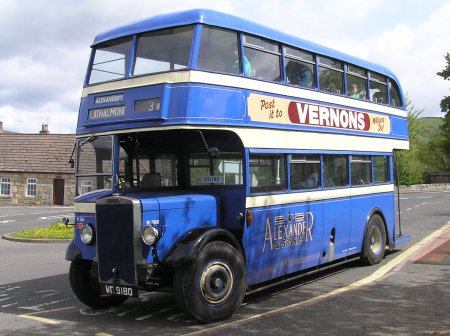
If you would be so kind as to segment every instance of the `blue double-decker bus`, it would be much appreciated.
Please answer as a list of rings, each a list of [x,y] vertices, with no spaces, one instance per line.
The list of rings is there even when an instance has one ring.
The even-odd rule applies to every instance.
[[[119,27],[98,35],[94,40],[81,100],[77,129],[76,170],[78,196],[75,201],[75,237],[67,249],[66,259],[71,261],[70,282],[75,295],[88,306],[101,308],[119,305],[130,297],[139,297],[139,291],[173,291],[182,310],[199,321],[210,322],[229,318],[239,306],[248,291],[276,280],[298,275],[357,257],[369,265],[380,263],[387,249],[393,249],[399,241],[395,223],[393,167],[393,150],[408,148],[407,122],[402,91],[396,76],[386,68],[233,16],[207,10],[190,11],[161,15]]]

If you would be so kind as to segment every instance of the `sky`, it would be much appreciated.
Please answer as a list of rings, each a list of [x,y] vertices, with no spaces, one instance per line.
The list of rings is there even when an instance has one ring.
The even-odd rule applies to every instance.
[[[123,24],[159,14],[197,8],[206,8],[228,13],[325,46],[387,67],[397,75],[404,91],[416,109],[423,110],[421,116],[444,117],[439,106],[441,99],[449,95],[450,82],[435,74],[446,67],[444,56],[450,49],[450,1],[444,0],[262,0],[168,0],[162,1],[132,0],[0,0],[0,118],[4,130],[25,133],[35,133],[39,131],[43,123],[47,123],[51,133],[75,133],[79,105],[91,44],[97,34]]]

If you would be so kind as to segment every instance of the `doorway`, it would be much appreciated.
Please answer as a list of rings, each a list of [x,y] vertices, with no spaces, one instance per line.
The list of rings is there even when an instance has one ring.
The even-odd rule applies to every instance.
[[[53,190],[53,205],[64,205],[64,179],[54,179]]]

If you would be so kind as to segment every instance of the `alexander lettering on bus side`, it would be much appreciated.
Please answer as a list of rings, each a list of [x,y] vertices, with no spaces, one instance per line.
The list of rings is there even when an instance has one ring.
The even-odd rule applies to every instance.
[[[264,253],[266,249],[266,245],[270,247],[270,251],[279,249],[308,242],[313,240],[312,230],[314,225],[314,216],[312,212],[307,212],[305,213],[298,213],[293,216],[289,216],[287,220],[280,221],[280,216],[274,217],[273,226],[271,224],[270,218],[266,218],[264,241],[262,253]]]

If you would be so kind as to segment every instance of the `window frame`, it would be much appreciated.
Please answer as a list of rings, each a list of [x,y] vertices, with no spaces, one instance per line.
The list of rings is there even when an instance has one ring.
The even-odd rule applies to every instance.
[[[367,100],[368,75],[368,73],[367,69],[348,63],[345,64],[347,64],[346,69],[346,75],[345,73],[346,79],[346,95],[351,98],[362,100]],[[357,97],[352,97],[350,93],[350,85],[354,84],[349,82],[351,77],[358,78],[364,80],[364,84],[362,90],[358,87],[358,91],[362,91],[361,92],[358,99]],[[360,71],[365,73],[362,73],[364,74],[353,71],[353,67],[357,70],[362,70]],[[364,93],[364,95],[361,94]]]
[[[317,59],[317,72],[319,80],[317,85],[320,91],[333,94],[340,95],[345,95],[345,73],[344,68],[347,63],[341,60],[326,56],[318,55],[316,59]],[[330,71],[334,71],[336,73],[340,73],[340,79],[341,85],[340,89],[336,87],[336,92],[331,91],[326,89],[322,87],[321,75],[322,73],[321,69]],[[332,65],[334,64],[321,63],[321,59],[338,63],[340,63],[340,69]]]
[[[286,84],[298,87],[313,89],[317,88],[317,75],[316,58],[314,54],[310,52],[297,48],[295,48],[290,46],[284,45],[282,47],[284,51],[284,68],[283,75],[286,79]],[[311,75],[311,86],[300,85],[300,84],[289,83],[289,78],[287,74],[287,68],[291,60],[297,63],[299,63],[306,67],[311,66],[310,71],[312,68]],[[310,55],[312,60],[310,60],[300,57],[303,55]],[[297,51],[301,54],[295,55],[290,53],[289,50]]]
[[[11,179],[8,177],[0,177],[0,196],[7,197],[11,196]]]
[[[372,156],[368,155],[360,154],[350,155],[350,168],[351,172],[350,175],[350,183],[352,187],[356,187],[372,185],[374,184],[373,179],[373,161]],[[369,180],[364,180],[362,174],[360,173],[359,180],[362,183],[353,183],[357,177],[356,175],[357,167],[365,168],[365,169],[369,168],[369,171],[366,177],[369,177]],[[360,169],[359,171],[364,173],[364,169]]]
[[[251,65],[252,71],[251,76],[245,75],[248,77],[252,77],[261,80],[278,83],[283,81],[285,74],[283,67],[282,48],[282,44],[278,42],[268,39],[249,34],[242,34],[243,54],[242,58],[246,57]],[[258,70],[247,57],[248,53],[247,52],[249,49],[262,54],[263,55],[272,55],[278,57],[278,78],[273,79],[264,77],[258,74]],[[262,42],[262,46],[249,42],[248,43],[248,39],[253,39],[258,40]],[[265,45],[267,42],[267,45],[273,45],[277,47],[277,51],[266,48]],[[259,69],[262,70],[262,68]]]
[[[280,193],[288,191],[287,186],[287,173],[288,173],[286,165],[286,155],[278,153],[250,153],[248,161],[248,186],[251,194],[272,193]],[[252,162],[252,160],[257,160],[255,159],[262,160],[272,159],[274,161],[269,165],[263,165],[268,166],[272,169],[276,169],[275,164],[279,160],[280,164],[278,168],[283,175],[284,176],[277,176],[273,170],[271,176],[269,176],[271,181],[276,181],[279,177],[279,183],[269,184],[265,184],[261,186],[252,186],[253,181],[255,180],[259,183],[255,173],[253,167],[261,167],[260,165],[256,166]],[[272,179],[272,174],[275,179]]]
[[[26,193],[26,197],[36,197],[37,195],[37,178],[27,178],[27,184]]]
[[[388,105],[389,105],[388,98],[388,83],[387,76],[377,73],[378,72],[369,71],[369,98],[370,102],[377,104]],[[374,96],[376,92],[372,94],[371,91],[374,89],[379,89],[376,87],[372,87],[372,83],[376,83],[378,85],[383,85],[384,89],[384,95],[380,98],[384,98],[384,101],[380,102],[374,100]],[[384,79],[384,83],[382,80],[380,79]]]
[[[315,190],[322,189],[322,154],[291,154],[289,161],[289,186],[291,191],[302,191]],[[308,176],[302,174],[301,179],[303,181],[295,181],[296,187],[294,183],[293,173],[294,169],[293,165],[297,165],[301,166],[300,171],[307,165],[312,165],[311,172],[307,173]],[[314,165],[318,165],[318,169],[314,169]],[[311,187],[311,183],[316,184]],[[317,177],[312,175],[317,174]],[[310,178],[314,178],[311,181]],[[305,165],[303,167],[300,165]]]

